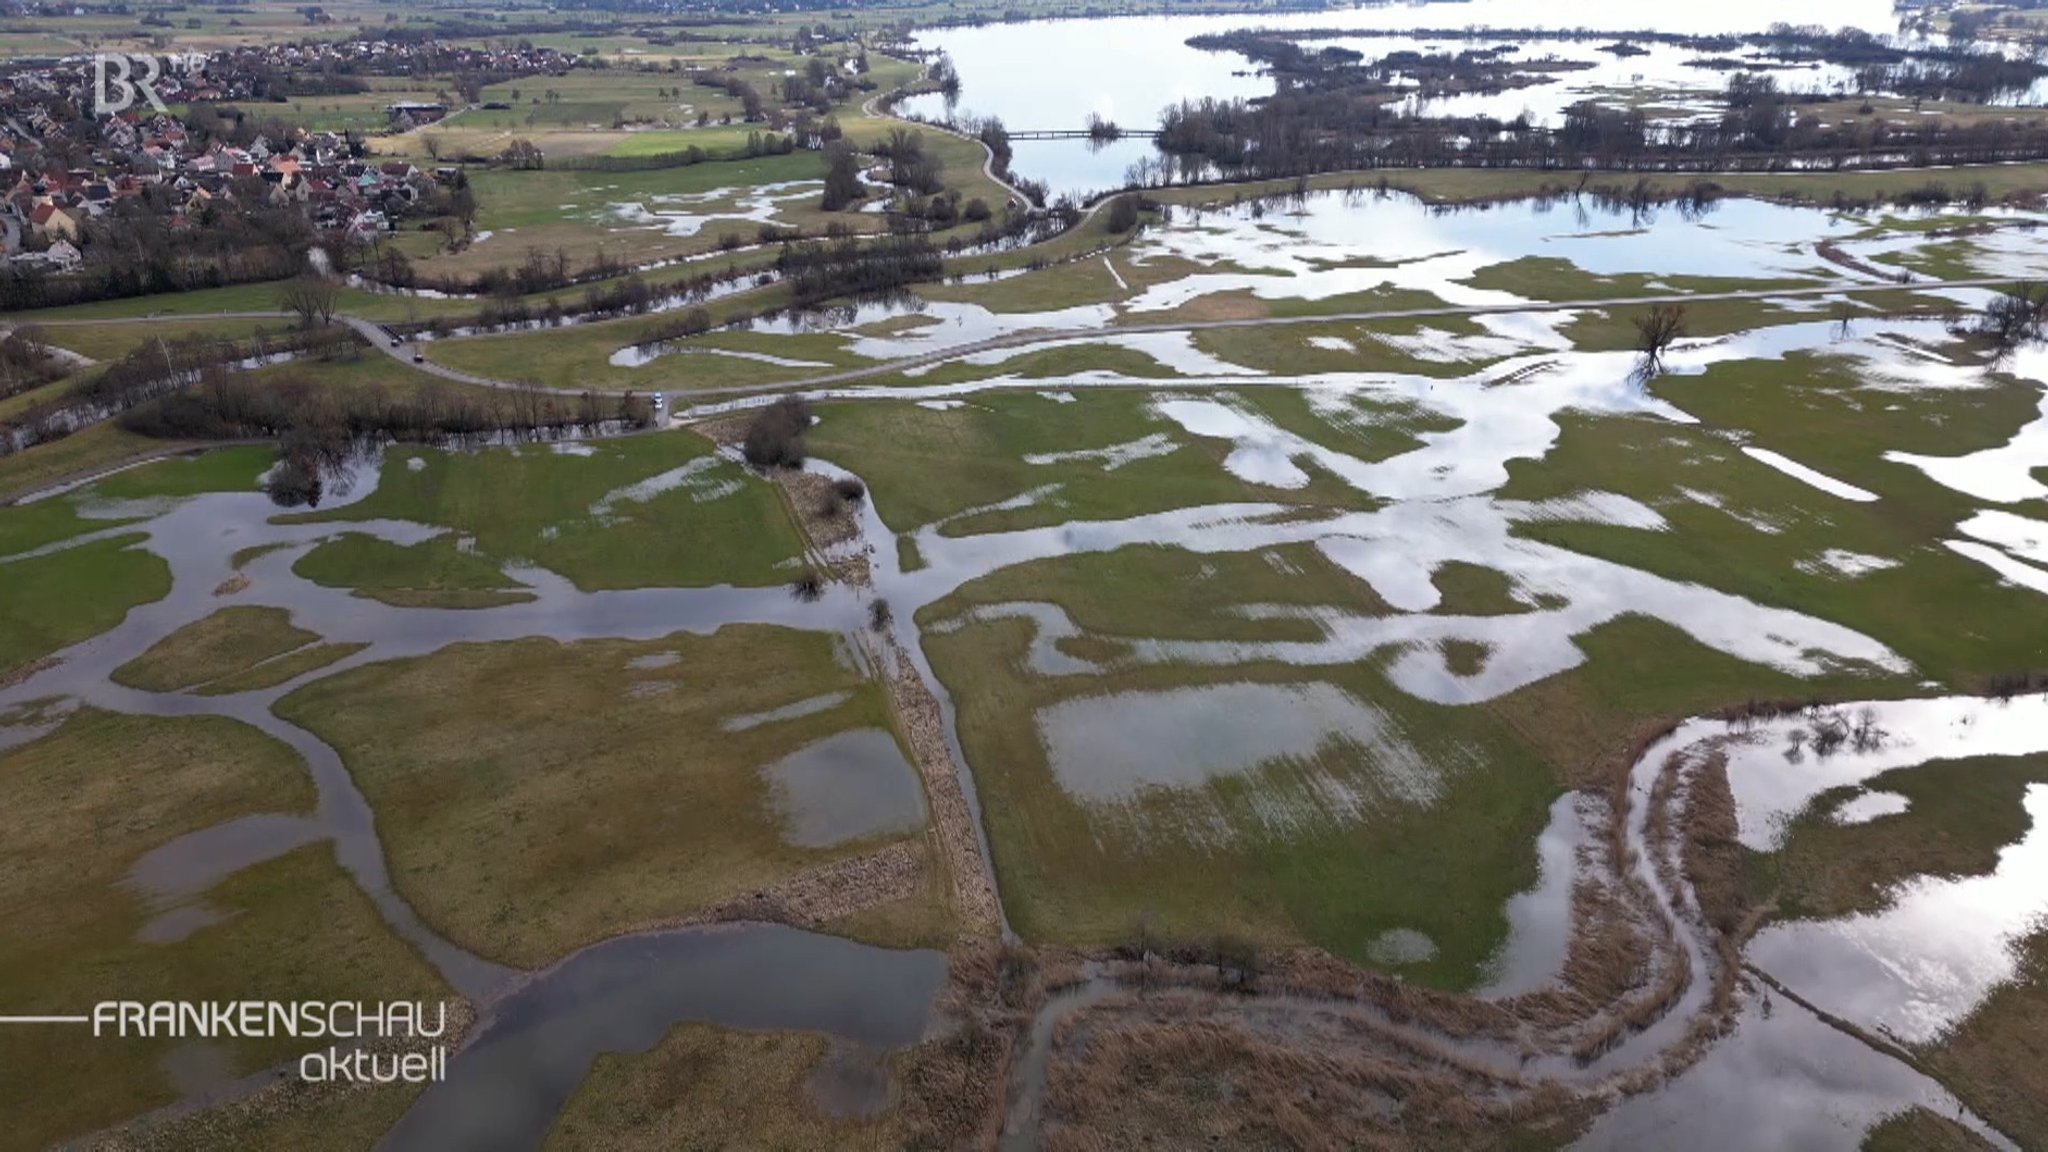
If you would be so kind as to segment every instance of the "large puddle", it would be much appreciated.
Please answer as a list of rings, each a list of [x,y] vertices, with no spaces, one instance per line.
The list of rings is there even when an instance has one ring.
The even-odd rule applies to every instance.
[[[1718,1041],[1697,1064],[1655,1092],[1627,1098],[1599,1118],[1574,1147],[1582,1152],[1629,1152],[1652,1148],[1674,1152],[1723,1152],[1731,1148],[1764,1148],[1820,1152],[1859,1152],[1868,1131],[1887,1118],[1916,1105],[1963,1124],[1996,1148],[2013,1149],[2013,1145],[1969,1112],[1937,1082],[1839,1032],[1791,1002],[1765,998],[1749,1004],[1732,1033]]]
[[[1368,759],[1375,787],[1369,793],[1333,774],[1316,773],[1315,789],[1328,812],[1361,811],[1386,798],[1409,804],[1430,804],[1439,790],[1438,774],[1404,739],[1388,718],[1341,690],[1325,684],[1287,685],[1239,683],[1157,692],[1131,692],[1063,701],[1040,711],[1037,720],[1054,775],[1071,795],[1094,802],[1127,802],[1154,788],[1193,789],[1221,776],[1245,773],[1274,761],[1308,761],[1328,745],[1344,745]]]
[[[826,848],[887,833],[915,830],[924,820],[924,805],[920,781],[890,733],[879,729],[858,729],[842,732],[801,748],[761,770],[770,785],[773,805],[789,842],[805,848]]]

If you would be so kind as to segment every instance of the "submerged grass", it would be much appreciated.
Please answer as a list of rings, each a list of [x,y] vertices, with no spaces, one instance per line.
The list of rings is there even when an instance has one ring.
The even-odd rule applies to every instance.
[[[2020,422],[2027,398],[2016,389],[1942,393],[1941,421],[1918,423],[1938,406],[1912,395],[1885,393],[1863,398],[1811,389],[1811,402],[1755,383],[1755,375],[1782,381],[1798,370],[1769,362],[1711,377],[1714,385],[1690,379],[1660,381],[1677,402],[1709,423],[1684,426],[1640,418],[1565,415],[1559,441],[1541,461],[1512,461],[1503,497],[1539,500],[1594,489],[1629,495],[1657,509],[1671,529],[1646,531],[1607,525],[1545,521],[1522,525],[1517,533],[1666,577],[1696,583],[1839,623],[1881,640],[1929,677],[1960,685],[2039,662],[2038,643],[2010,629],[1969,627],[1965,621],[2025,618],[2039,611],[2038,594],[2001,583],[1994,573],[1939,546],[1972,505],[1910,468],[1879,458],[1888,446],[1943,453],[2001,443]],[[1851,502],[1805,484],[1745,455],[1713,431],[1720,418],[1734,419],[1746,399],[1741,426],[1767,429],[1749,442],[1778,449],[1804,464],[1880,495],[1874,503]],[[1877,558],[1897,566],[1853,576],[1828,569],[1819,562],[1829,548]]]
[[[589,443],[586,455],[569,455],[544,445],[461,453],[415,448],[388,451],[378,489],[356,504],[301,518],[334,523],[390,517],[446,526],[475,539],[478,557],[499,563],[526,560],[563,575],[585,591],[636,587],[775,584],[787,577],[775,566],[798,556],[798,540],[771,487],[728,460],[713,459],[710,446],[696,436],[677,432]],[[314,563],[314,570],[355,587],[397,587],[380,581],[441,580],[428,587],[475,588],[482,569],[446,559],[437,545],[422,553],[354,546]]]
[[[1221,467],[1232,442],[1193,435],[1151,410],[1151,396],[1139,390],[1091,390],[1087,403],[1062,403],[1027,392],[981,394],[961,407],[933,410],[909,403],[869,402],[819,405],[820,421],[808,438],[812,452],[861,474],[873,491],[877,510],[893,530],[903,532],[953,516],[941,532],[960,535],[1052,525],[1079,519],[1112,519],[1209,503],[1255,501],[1358,508],[1372,506],[1367,497],[1320,474],[1305,488],[1279,489],[1242,482]],[[1164,437],[1173,450],[1105,468],[1105,457],[1030,462],[1025,458],[1130,446],[1149,437]],[[1029,506],[964,515],[1050,485],[1059,487]]]
[[[1937,1043],[1918,1050],[1923,1061],[1963,1101],[2023,1147],[2048,1146],[2048,931],[2038,931],[2016,946],[2020,962],[2017,980],[1995,989],[1973,1014]]]
[[[1402,968],[1409,977],[1440,986],[1464,987],[1506,934],[1502,903],[1534,880],[1533,840],[1558,789],[1545,766],[1517,745],[1512,732],[1483,710],[1438,708],[1394,690],[1370,664],[1305,671],[1263,664],[1214,669],[1147,667],[1080,678],[1036,677],[1020,660],[1033,625],[1011,618],[926,636],[926,649],[956,704],[961,742],[975,774],[994,859],[1012,923],[1029,940],[1099,947],[1121,942],[1143,916],[1161,938],[1199,941],[1232,932],[1266,944],[1315,944],[1364,963],[1372,940],[1392,929],[1420,930],[1436,944],[1436,956]],[[1119,803],[1083,801],[1066,792],[1052,771],[1036,720],[1039,710],[1073,697],[1246,682],[1293,686],[1318,680],[1331,684],[1385,714],[1387,726],[1440,778],[1432,805],[1414,806],[1387,793],[1385,754],[1342,741],[1327,742],[1305,761],[1269,761],[1191,788],[1156,789]],[[1107,585],[1079,576],[1053,584],[1036,582],[1040,598],[1058,597],[1082,621],[1129,619],[1111,637],[1152,635],[1147,625],[1179,606],[1158,603],[1162,583],[1141,576]],[[1354,819],[1321,811],[1333,787],[1368,799],[1364,816]],[[1181,631],[1209,630],[1222,615],[1180,614]],[[1188,555],[1161,550],[1152,563],[1163,566]],[[1242,635],[1229,623],[1214,632]]]

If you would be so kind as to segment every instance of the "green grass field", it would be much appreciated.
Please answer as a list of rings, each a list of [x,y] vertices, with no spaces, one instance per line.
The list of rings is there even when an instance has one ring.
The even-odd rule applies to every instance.
[[[12,561],[0,567],[0,679],[22,670],[47,656],[117,626],[132,607],[158,600],[170,592],[170,570],[161,558],[132,546],[141,536],[131,535],[66,549],[46,556]]]
[[[731,462],[710,460],[711,450],[700,438],[679,432],[592,443],[589,456],[568,455],[543,445],[460,453],[399,447],[387,453],[380,487],[363,501],[304,519],[338,523],[388,517],[441,525],[475,538],[477,554],[497,562],[528,561],[563,575],[585,590],[722,584],[769,585],[788,578],[778,566],[796,558],[800,546],[772,488]],[[323,569],[337,554],[313,562],[314,569],[352,587],[377,587],[378,570],[397,556],[353,544],[340,554],[340,567]],[[404,561],[389,580],[439,579],[477,583],[480,570],[468,560],[453,561],[432,548]],[[374,550],[376,564],[361,563]]]
[[[320,544],[294,564],[294,573],[317,584],[354,589],[358,595],[401,606],[486,607],[533,598],[497,566],[478,556],[460,551],[449,535],[419,545],[401,546],[366,536],[348,535]]]
[[[109,678],[126,686],[154,692],[172,692],[250,673],[258,665],[301,648],[319,638],[316,634],[293,626],[285,610],[273,608],[227,607],[175,631],[140,656],[116,669]]]

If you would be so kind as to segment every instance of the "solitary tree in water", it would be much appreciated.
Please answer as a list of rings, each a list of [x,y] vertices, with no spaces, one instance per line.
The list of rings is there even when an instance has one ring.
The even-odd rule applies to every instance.
[[[1682,304],[1658,304],[1634,321],[1638,334],[1637,349],[1643,356],[1642,372],[1646,375],[1653,374],[1661,368],[1663,354],[1674,341],[1684,334],[1685,309]]]
[[[2001,355],[2026,342],[2041,338],[2044,324],[2048,319],[2048,285],[2022,283],[1991,301],[1979,322],[1979,330],[1992,341],[1996,353]]]

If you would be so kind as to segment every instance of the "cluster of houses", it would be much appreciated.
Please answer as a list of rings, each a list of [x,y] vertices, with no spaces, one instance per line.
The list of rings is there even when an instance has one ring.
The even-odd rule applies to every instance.
[[[78,243],[88,222],[155,185],[173,193],[151,201],[168,207],[168,225],[174,230],[189,227],[207,205],[237,203],[255,195],[275,205],[299,205],[317,228],[368,242],[455,172],[452,168],[428,172],[405,161],[362,158],[344,137],[329,132],[305,132],[290,140],[272,141],[260,136],[244,147],[228,146],[217,140],[195,145],[180,125],[166,116],[141,117],[131,111],[102,120],[103,156],[122,159],[101,168],[42,169],[31,156],[0,169],[0,231],[6,232],[6,258],[11,265],[59,272],[75,267],[82,259]],[[0,156],[12,152],[0,136]]]
[[[298,139],[274,143],[260,136],[245,147],[231,147],[216,141],[188,150],[165,138],[184,134],[173,125],[157,132],[110,117],[107,135],[147,137],[126,170],[115,173],[86,168],[39,170],[31,163],[0,170],[0,231],[6,232],[6,258],[13,266],[65,272],[80,262],[78,246],[85,224],[152,186],[168,187],[173,194],[153,201],[170,205],[167,223],[174,230],[185,228],[210,204],[233,204],[255,195],[275,205],[299,205],[316,228],[368,242],[385,230],[456,170],[425,171],[403,160],[378,161],[355,156],[346,139],[331,133],[303,133]]]
[[[208,205],[245,203],[252,197],[301,208],[316,228],[368,241],[455,174],[455,169],[422,170],[404,161],[375,161],[354,141],[337,133],[291,130],[282,138],[260,136],[238,147],[190,130],[185,124],[141,101],[112,114],[93,114],[90,98],[91,68],[72,62],[63,65],[22,67],[0,75],[0,268],[60,273],[77,267],[89,252],[90,221],[156,187],[169,192],[145,198],[173,230],[192,227]],[[164,70],[157,89],[165,101],[231,98],[243,85],[210,79],[207,69]],[[273,50],[297,61],[312,49],[281,48]],[[429,119],[431,108],[406,109],[410,121]]]

